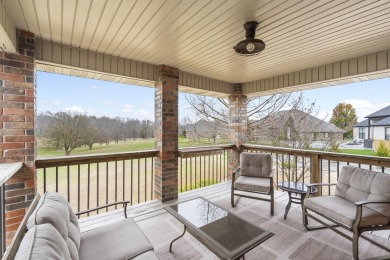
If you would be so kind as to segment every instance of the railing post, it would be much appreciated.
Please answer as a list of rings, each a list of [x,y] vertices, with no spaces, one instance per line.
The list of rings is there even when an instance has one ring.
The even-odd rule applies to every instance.
[[[317,154],[312,154],[311,157],[311,170],[310,179],[310,183],[321,183],[320,163],[319,155]],[[320,187],[317,192],[313,195],[318,196],[319,196],[322,194],[322,190]]]

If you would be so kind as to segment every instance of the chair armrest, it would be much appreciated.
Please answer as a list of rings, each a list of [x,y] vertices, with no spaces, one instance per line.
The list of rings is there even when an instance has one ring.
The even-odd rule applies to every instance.
[[[356,208],[356,212],[355,219],[353,225],[353,226],[358,227],[359,227],[360,223],[362,217],[363,205],[370,204],[390,204],[390,201],[358,201],[360,202],[355,202]]]
[[[357,206],[361,206],[367,204],[390,204],[390,201],[358,201],[360,202],[355,202],[356,207]]]
[[[129,201],[121,201],[117,202],[111,203],[97,207],[82,211],[75,213],[75,215],[79,216],[90,212],[105,208],[116,205],[123,204],[124,208],[124,214],[126,219],[127,217],[127,204],[131,202]]]
[[[308,187],[307,192],[305,198],[305,199],[310,197],[311,191],[312,189],[310,188],[317,186],[333,186],[338,184],[336,183],[313,183],[311,184],[306,184],[307,189]]]
[[[235,175],[240,173],[240,167],[239,167],[233,171],[232,174],[232,182],[234,182],[236,177],[237,176]]]
[[[271,178],[275,177],[274,176],[275,171],[273,170],[272,170],[269,177]]]

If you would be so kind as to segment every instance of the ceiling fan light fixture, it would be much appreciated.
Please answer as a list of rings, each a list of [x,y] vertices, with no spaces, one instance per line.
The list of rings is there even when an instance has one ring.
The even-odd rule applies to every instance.
[[[246,39],[237,43],[237,45],[233,47],[236,53],[242,56],[251,56],[259,54],[261,51],[265,49],[265,43],[261,40],[253,38],[255,37],[255,32],[258,25],[258,22],[254,21],[250,21],[250,22],[245,23],[244,27],[246,31]]]

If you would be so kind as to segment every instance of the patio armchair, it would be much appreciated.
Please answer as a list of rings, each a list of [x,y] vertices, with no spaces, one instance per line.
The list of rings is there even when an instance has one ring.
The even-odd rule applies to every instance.
[[[310,198],[309,188],[302,208],[303,224],[307,230],[312,230],[322,228],[329,228],[351,241],[354,259],[358,259],[358,241],[360,236],[380,247],[386,250],[390,251],[390,249],[361,234],[366,231],[385,230],[390,229],[390,174],[382,173],[350,166],[344,166],[341,171],[338,182],[331,184],[309,184],[308,187],[317,186],[336,186],[335,195],[323,196]],[[324,226],[313,228],[308,226],[308,217],[322,224]],[[340,227],[352,231],[352,236],[348,235],[335,227]],[[332,224],[326,223],[320,216],[330,221]]]
[[[271,203],[271,215],[274,215],[274,197],[273,178],[274,172],[272,168],[272,158],[270,154],[262,153],[253,153],[243,152],[240,156],[240,167],[235,170],[232,175],[231,198],[231,204],[233,208],[236,205],[235,196],[267,201]],[[258,194],[270,196],[270,199],[258,196]]]

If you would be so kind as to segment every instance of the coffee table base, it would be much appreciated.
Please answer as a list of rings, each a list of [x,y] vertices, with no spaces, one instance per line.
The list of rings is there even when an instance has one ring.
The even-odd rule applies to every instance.
[[[169,252],[172,252],[172,247],[173,243],[185,235],[187,228],[188,227],[184,225],[184,230],[182,234],[171,241],[169,249]],[[245,255],[243,255],[239,257],[236,259],[240,259],[242,257],[243,260],[245,260]]]
[[[183,237],[186,232],[187,227],[184,225],[184,230],[182,234],[176,238],[172,240],[171,244],[170,242],[169,252],[172,252],[172,246],[175,241],[182,237]]]

